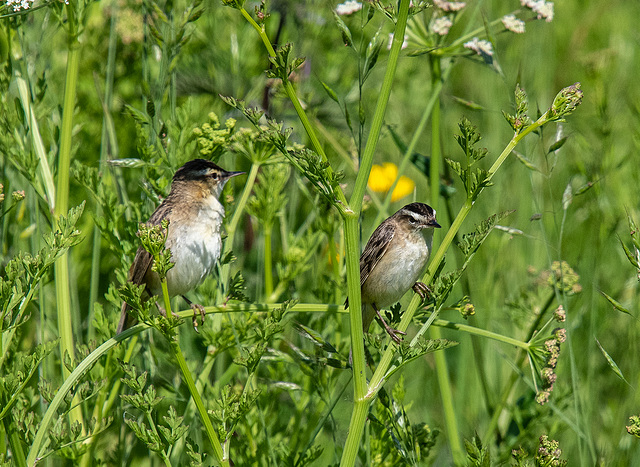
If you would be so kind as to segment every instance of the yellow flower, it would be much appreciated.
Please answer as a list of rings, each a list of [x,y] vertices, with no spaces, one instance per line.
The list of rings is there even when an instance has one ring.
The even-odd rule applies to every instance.
[[[371,171],[368,183],[369,188],[375,192],[386,193],[391,187],[398,176],[398,168],[395,164],[387,162],[382,165],[373,165]],[[391,201],[395,202],[413,192],[415,185],[412,179],[406,176],[401,176],[392,194]]]

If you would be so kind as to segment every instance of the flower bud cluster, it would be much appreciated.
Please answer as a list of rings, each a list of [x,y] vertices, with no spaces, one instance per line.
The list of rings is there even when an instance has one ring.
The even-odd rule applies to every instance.
[[[542,435],[540,438],[540,443],[535,459],[535,465],[541,465],[553,467],[561,467],[567,465],[567,461],[560,459],[562,452],[557,441],[549,439],[547,435]]]
[[[546,340],[544,344],[547,356],[546,365],[541,371],[541,375],[543,386],[542,390],[536,395],[536,401],[543,406],[549,399],[557,377],[555,370],[558,361],[560,350],[560,345],[566,341],[566,329],[562,328],[558,328],[554,330],[552,338]]]

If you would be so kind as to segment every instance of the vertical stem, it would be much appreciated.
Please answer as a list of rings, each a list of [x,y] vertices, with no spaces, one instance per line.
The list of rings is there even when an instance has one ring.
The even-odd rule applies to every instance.
[[[388,62],[369,133],[361,161],[353,192],[350,201],[351,210],[359,214],[362,206],[363,198],[373,162],[373,157],[379,138],[397,66],[399,56],[405,33],[408,14],[409,0],[401,0],[391,50],[389,54]]]
[[[2,421],[3,426],[5,433],[4,433],[8,438],[11,449],[12,454],[11,458],[16,466],[21,467],[27,467],[26,458],[22,446],[22,441],[15,428],[10,422],[10,417],[5,417]],[[4,442],[4,436],[3,438],[3,444]]]
[[[265,291],[265,296],[270,297],[273,292],[273,284],[272,261],[272,235],[273,225],[265,225],[264,232],[264,269]]]
[[[61,215],[66,215],[69,207],[69,173],[71,157],[71,148],[73,124],[73,116],[75,108],[76,89],[79,66],[80,46],[75,35],[75,24],[72,7],[68,5],[67,9],[69,20],[68,57],[65,86],[58,166],[55,209],[54,214],[56,222]],[[58,326],[60,341],[60,357],[63,362],[66,354],[74,358],[74,345],[70,291],[68,253],[64,253],[54,264]],[[79,405],[70,411],[70,421],[82,422],[82,411]],[[70,373],[62,362],[62,373],[65,380]]]
[[[348,292],[350,308],[350,325],[354,380],[354,405],[347,438],[340,465],[345,467],[354,465],[357,457],[358,449],[362,436],[371,399],[367,397],[367,388],[365,370],[360,281],[358,224],[363,198],[373,161],[373,156],[378,140],[390,94],[400,52],[404,37],[408,15],[409,0],[401,0],[393,41],[384,78],[374,114],[372,124],[362,157],[353,193],[350,200],[351,213],[343,213],[344,220]]]
[[[111,18],[105,84],[105,92],[103,104],[103,110],[104,114],[103,119],[101,139],[100,162],[99,167],[102,172],[105,168],[105,163],[109,149],[109,138],[108,134],[106,113],[110,110],[113,91],[113,85],[115,69],[115,58],[117,43],[117,34],[116,30],[117,16],[114,11]],[[97,302],[99,286],[100,265],[101,251],[101,235],[99,230],[94,223],[93,230],[93,245],[89,300],[89,306],[87,314],[88,318],[88,340],[95,338],[95,330],[92,324],[94,312],[94,303]],[[98,204],[96,208],[96,217],[102,216],[102,207]],[[117,2],[111,1],[110,8],[114,9],[118,8]]]
[[[445,352],[435,352],[434,356],[438,381],[443,408],[448,438],[455,465],[463,465],[465,457],[460,440],[456,415],[453,403],[452,390],[449,378],[448,367]],[[431,118],[432,128],[430,170],[430,186],[432,207],[437,210],[439,205],[440,167],[442,157],[440,141],[440,102],[439,97],[434,103]],[[432,74],[432,83],[434,88],[441,81],[441,57],[431,56]],[[430,327],[432,339],[442,339],[442,330],[438,327]],[[434,244],[435,240],[437,232],[434,232]]]

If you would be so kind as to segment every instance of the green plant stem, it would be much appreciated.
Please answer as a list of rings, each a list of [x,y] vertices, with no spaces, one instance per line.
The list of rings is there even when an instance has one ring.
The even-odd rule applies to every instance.
[[[373,162],[373,157],[379,138],[397,66],[399,56],[404,37],[408,15],[409,0],[401,0],[392,45],[389,55],[387,66],[377,102],[371,126],[361,161],[353,192],[350,201],[350,207],[355,213],[359,214],[361,209],[364,195]]]
[[[208,353],[205,357],[203,362],[202,369],[195,382],[198,393],[200,393],[204,390],[205,384],[208,384],[209,378],[215,362],[215,359],[213,355]],[[180,456],[184,453],[185,437],[182,437],[176,441],[171,451],[171,457],[174,463],[178,463]],[[193,398],[187,404],[183,415],[186,420],[192,419],[196,408]]]
[[[181,349],[176,335],[173,339],[169,341],[171,349],[180,369],[184,380],[188,388],[203,423],[207,435],[214,450],[214,453],[218,464],[224,467],[229,465],[229,458],[224,456],[222,446],[214,428],[208,413],[201,398]],[[166,278],[163,278],[161,283],[165,308],[168,317],[172,313]],[[170,461],[167,457],[166,461]]]
[[[471,199],[467,199],[459,211],[438,249],[432,257],[426,272],[421,281],[428,284],[434,276],[437,268],[444,258],[445,253],[471,210],[474,203]],[[487,181],[490,181],[512,151],[523,138],[547,122],[547,112],[535,122],[520,132],[516,133],[496,160],[487,173]],[[373,397],[377,393],[384,382],[394,354],[396,350],[396,343],[390,342],[381,359],[371,379],[369,386],[369,396]],[[399,331],[405,331],[412,320],[421,300],[416,293],[403,316],[398,326]],[[419,332],[425,332],[438,315],[435,311]]]
[[[10,465],[15,465],[19,467],[27,467],[28,464],[25,461],[25,455],[22,447],[22,443],[21,438],[10,422],[10,417],[5,417],[2,421],[5,433],[8,438],[11,449],[12,454],[11,459],[14,462]]]
[[[105,83],[104,97],[102,103],[104,115],[103,116],[99,166],[101,171],[104,171],[110,144],[108,124],[108,114],[110,109],[113,92],[113,88],[115,69],[115,61],[118,35],[116,29],[118,15],[116,14],[118,7],[117,2],[113,1],[109,4],[112,9],[113,13],[111,17]],[[93,225],[93,246],[91,268],[90,290],[89,295],[89,308],[87,313],[88,321],[88,340],[95,339],[95,329],[93,325],[94,305],[97,301],[98,297],[100,272],[101,242],[102,237],[97,225]],[[102,217],[102,206],[98,203],[96,207],[96,217]]]
[[[268,297],[273,293],[272,251],[272,234],[273,226],[271,225],[265,226],[264,231],[264,270],[265,292],[265,296]]]
[[[451,329],[482,337],[487,338],[523,349],[523,350],[528,351],[530,347],[529,342],[519,340],[479,328],[472,326],[448,321],[440,319],[435,319],[432,324],[434,326]]]
[[[373,162],[373,156],[378,142],[403,40],[408,16],[409,0],[401,0],[391,49],[386,69],[369,134],[362,157],[354,189],[350,201],[350,207],[353,213],[343,214],[344,223],[345,249],[350,317],[350,326],[354,381],[354,406],[340,465],[346,467],[355,465],[359,446],[371,400],[367,398],[368,391],[366,381],[362,322],[359,259],[360,253],[358,233],[358,220],[362,206],[364,194]]]
[[[465,456],[460,439],[458,423],[453,401],[453,395],[445,352],[435,352],[434,357],[438,382],[449,444],[455,465],[460,465],[464,464]],[[440,166],[442,158],[440,140],[440,101],[439,97],[434,101],[431,115],[432,131],[431,137],[430,180],[430,189],[432,206],[436,211],[439,206]],[[442,83],[441,57],[430,56],[433,89],[438,83]],[[432,339],[442,339],[441,328],[431,326],[430,331]],[[437,230],[434,234],[434,242],[436,242]]]
[[[283,87],[295,110],[315,151],[321,158],[323,162],[327,162],[327,157],[321,144],[296,94],[292,84],[287,78],[282,80]],[[276,57],[276,52],[267,35],[264,25],[259,25],[242,6],[239,10],[245,19],[252,25],[259,35],[270,57]],[[341,205],[343,210],[347,209],[348,204],[345,196],[341,188],[336,187],[335,192]]]
[[[236,232],[241,218],[244,214],[246,205],[250,195],[253,189],[260,165],[259,163],[253,162],[250,169],[245,186],[238,202],[235,207],[233,214],[230,221],[226,226],[227,237],[224,243],[221,258],[226,258],[229,253],[232,249]],[[222,265],[219,283],[226,285],[228,282],[230,267],[230,263],[226,263]]]
[[[150,427],[157,439],[161,439],[161,438],[157,430],[155,421],[151,414],[151,408],[145,414],[147,421]],[[171,463],[164,449],[157,451],[167,467],[171,467]]]
[[[69,35],[67,64],[60,143],[60,149],[58,161],[56,196],[54,215],[57,222],[60,216],[67,214],[69,203],[69,176],[71,156],[71,146],[77,82],[80,54],[80,46],[75,35],[76,27],[72,7],[66,7],[69,19]],[[66,252],[55,261],[54,268],[58,322],[58,328],[60,340],[60,355],[63,378],[67,379],[70,373],[63,363],[66,354],[75,359],[70,290],[68,252]],[[80,406],[76,406],[69,413],[71,423],[76,422],[82,423],[82,410]]]
[[[195,404],[204,426],[206,433],[213,448],[216,459],[219,464],[223,466],[230,466],[229,458],[224,456],[222,446],[214,428],[208,413],[201,398],[187,365],[187,363],[181,350],[178,341],[174,340],[171,344],[172,350],[177,361],[184,379]]]

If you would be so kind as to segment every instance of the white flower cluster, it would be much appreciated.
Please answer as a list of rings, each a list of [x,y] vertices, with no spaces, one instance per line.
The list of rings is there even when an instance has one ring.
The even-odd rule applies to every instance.
[[[433,4],[438,8],[444,11],[449,12],[455,12],[460,10],[466,6],[466,2],[454,2],[442,0],[433,0]]]
[[[445,17],[440,17],[434,20],[431,27],[433,32],[441,36],[447,35],[449,31],[453,24],[453,21],[447,16],[443,16]]]
[[[12,8],[14,12],[25,10],[29,9],[32,4],[33,4],[34,0],[6,0],[6,6]]]
[[[537,14],[537,19],[545,19],[546,22],[550,22],[553,20],[554,12],[554,3],[541,0],[521,0],[521,5],[530,9]]]
[[[335,12],[339,15],[349,15],[354,13],[362,9],[362,3],[352,0],[350,0],[345,2],[337,5]]]
[[[471,41],[464,43],[464,47],[471,50],[475,52],[479,55],[493,56],[493,49],[492,45],[489,41],[483,40],[478,39],[478,37],[474,37]]]
[[[501,20],[505,28],[510,31],[515,33],[520,34],[525,32],[525,22],[519,19],[514,15],[505,15]]]

